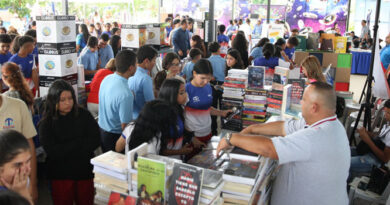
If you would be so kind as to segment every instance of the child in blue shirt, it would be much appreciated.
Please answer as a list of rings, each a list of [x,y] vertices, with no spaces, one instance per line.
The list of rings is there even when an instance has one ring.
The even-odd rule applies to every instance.
[[[284,50],[284,52],[288,57],[291,62],[292,59],[295,51],[295,47],[299,45],[299,41],[298,38],[294,37],[290,37],[287,42],[286,47]]]
[[[252,50],[249,57],[249,64],[252,64],[252,60],[254,60],[255,59],[263,56],[263,52],[262,50],[264,49],[262,49],[265,44],[265,43],[269,43],[270,40],[269,39],[265,37],[260,40],[259,41]]]
[[[12,55],[9,51],[10,49],[10,45],[12,41],[11,37],[7,34],[0,34],[0,66],[6,62],[10,59]]]
[[[200,60],[202,56],[202,52],[201,50],[197,48],[192,48],[189,53],[190,57],[192,60],[187,63],[186,64],[182,72],[182,77],[186,79],[186,82],[188,82],[191,80],[192,76],[193,69],[196,62]]]
[[[34,49],[35,41],[31,36],[26,35],[21,37],[20,37],[18,41],[20,48],[18,52],[19,53],[14,54],[9,60],[9,62],[13,62],[17,64],[20,68],[29,86],[32,90],[34,97],[39,87],[39,79],[38,72],[35,65],[34,64],[34,57],[32,53]]]
[[[98,47],[98,40],[95,36],[90,36],[87,43],[87,48],[86,46],[80,54],[79,63],[80,64],[84,65],[85,80],[92,80],[92,79],[94,75],[97,71],[99,67]]]

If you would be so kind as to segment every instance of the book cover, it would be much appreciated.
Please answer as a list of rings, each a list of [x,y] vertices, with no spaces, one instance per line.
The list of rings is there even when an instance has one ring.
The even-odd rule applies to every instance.
[[[300,101],[302,98],[305,87],[305,80],[303,79],[289,79],[287,83],[292,85],[291,98],[291,103],[294,104],[300,104]]]
[[[231,158],[231,159],[227,166],[224,170],[224,174],[223,177],[225,180],[235,182],[249,184],[247,183],[254,184],[256,176],[258,172],[260,164],[260,162],[258,161],[245,160],[241,159]]]
[[[223,172],[219,171],[212,170],[208,169],[204,169],[203,181],[203,185],[201,186],[215,189],[222,181],[223,177]]]
[[[255,89],[263,89],[265,81],[265,72],[266,68],[261,66],[249,66],[248,69],[249,70],[248,75],[248,88]]]
[[[144,143],[129,151],[127,155],[128,155],[128,162],[130,162],[129,167],[129,169],[137,169],[137,160],[138,156],[142,156],[146,155],[148,151],[147,146],[148,148],[148,144],[146,143]]]
[[[138,175],[137,179],[138,197],[137,204],[164,204],[165,193],[166,181],[166,163],[142,157],[138,157]]]
[[[169,188],[169,194],[170,192],[169,200],[169,204],[176,205],[195,205],[199,203],[199,199],[201,191],[203,176],[203,169],[198,167],[193,166],[181,163],[175,163],[172,176],[172,182]]]
[[[136,205],[136,201],[137,199],[128,195],[121,194],[116,192],[111,192],[111,194],[109,200],[108,205]]]

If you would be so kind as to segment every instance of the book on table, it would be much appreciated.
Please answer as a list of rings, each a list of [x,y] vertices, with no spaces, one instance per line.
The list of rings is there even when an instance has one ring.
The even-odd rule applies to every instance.
[[[105,153],[102,153],[104,154],[98,156],[91,159],[91,164],[107,169],[117,172],[122,173],[127,173],[127,169],[128,170],[126,158],[124,154],[118,153],[113,151],[109,151]]]

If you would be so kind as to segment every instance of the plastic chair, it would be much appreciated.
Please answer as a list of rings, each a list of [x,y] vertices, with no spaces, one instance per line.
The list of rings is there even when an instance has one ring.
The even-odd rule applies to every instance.
[[[349,200],[349,205],[353,205],[354,200],[358,198],[368,201],[372,203],[382,204],[386,204],[386,202],[390,194],[390,182],[387,186],[382,194],[382,195],[377,194],[367,190],[365,191],[358,188],[359,183],[362,182],[367,183],[369,182],[369,178],[364,176],[363,177],[355,178],[354,179],[350,184],[350,189],[348,194]]]

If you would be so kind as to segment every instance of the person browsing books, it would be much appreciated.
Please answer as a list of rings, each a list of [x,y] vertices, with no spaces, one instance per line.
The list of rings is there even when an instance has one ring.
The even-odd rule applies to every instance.
[[[114,54],[111,45],[108,44],[109,38],[110,37],[106,34],[102,34],[99,41],[98,46],[98,54],[100,63],[99,67],[104,68],[106,67],[107,62],[114,58]]]
[[[157,56],[157,51],[153,47],[149,46],[143,46],[137,50],[137,58],[138,66],[136,72],[133,77],[129,77],[128,84],[129,88],[133,91],[135,95],[133,115],[133,119],[137,119],[137,118],[145,103],[150,101],[154,99],[153,84],[150,74],[151,71],[155,65]]]
[[[104,78],[100,86],[99,95],[99,104],[98,123],[100,128],[103,153],[111,150],[115,150],[115,145],[123,130],[127,125],[127,124],[133,120],[133,106],[134,96],[128,85],[128,78],[134,75],[136,68],[136,55],[133,51],[127,50],[119,52],[115,59],[116,72],[115,73]]]
[[[50,86],[45,104],[45,111],[39,126],[40,141],[47,155],[46,164],[47,162],[47,176],[51,181],[51,192],[54,205],[61,204],[68,204],[87,205],[93,205],[94,194],[92,166],[90,162],[94,155],[94,151],[100,144],[100,137],[98,125],[90,113],[85,109],[78,106],[77,104],[75,92],[70,84],[63,80],[57,80]]]
[[[213,72],[210,62],[206,59],[200,59],[194,66],[193,74],[193,78],[190,82],[186,84],[186,90],[188,94],[189,101],[186,105],[185,110],[185,126],[189,131],[194,132],[194,136],[199,140],[206,144],[210,140],[212,136],[211,129],[211,115],[218,116],[226,117],[231,110],[219,110],[213,107],[212,106],[213,97],[212,94],[212,88],[209,82],[212,78]]]
[[[307,56],[302,63],[301,67],[303,72],[304,76],[308,78],[309,83],[315,82],[317,81],[322,82],[326,82],[326,80],[322,72],[321,66],[319,60],[314,56]]]
[[[180,62],[180,58],[177,54],[173,52],[168,52],[164,58],[163,57],[162,66],[163,70],[158,72],[153,80],[155,97],[157,97],[160,90],[161,86],[166,79],[172,78],[180,74],[181,65]]]
[[[100,66],[99,64],[98,47],[98,40],[95,36],[90,36],[87,43],[87,47],[86,47],[81,51],[79,59],[79,64],[81,64],[84,66],[85,80],[92,80],[92,79],[94,75],[98,70]]]
[[[269,43],[269,39],[267,38],[262,38],[255,46],[252,50],[249,56],[249,64],[251,65],[253,60],[259,57],[262,57],[263,55],[263,51],[262,51],[263,46],[267,43]]]
[[[324,204],[344,205],[348,203],[346,184],[351,159],[350,155],[349,142],[344,127],[338,120],[335,114],[336,108],[336,94],[332,86],[322,82],[314,82],[305,89],[303,97],[301,101],[303,118],[299,120],[291,120],[252,125],[246,128],[239,133],[228,134],[222,139],[221,139],[217,148],[217,154],[231,145],[236,146],[251,152],[273,159],[278,160],[281,167],[274,183],[271,204],[276,205],[287,205],[292,203],[301,205]],[[263,135],[274,136],[280,136],[270,138]]]
[[[263,57],[259,57],[254,60],[254,65],[257,66],[264,66],[273,69],[277,66],[279,66],[289,68],[291,69],[292,67],[293,66],[289,63],[278,57],[274,55],[275,51],[275,49],[274,45],[270,43],[266,43],[263,48]]]
[[[26,139],[22,134],[14,130],[4,130],[0,132],[0,193],[4,192],[8,190],[13,191],[20,195],[26,200],[32,205],[33,203],[32,197],[28,190],[29,182],[28,177],[31,171],[31,152],[28,141]]]

